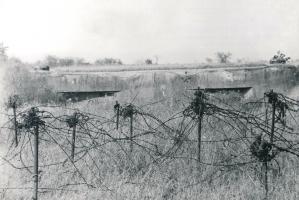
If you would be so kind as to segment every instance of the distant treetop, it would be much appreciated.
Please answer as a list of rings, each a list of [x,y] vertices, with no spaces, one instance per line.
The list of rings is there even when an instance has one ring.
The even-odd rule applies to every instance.
[[[110,58],[105,58],[103,59],[97,59],[95,62],[96,65],[121,65],[123,64],[121,60],[120,59]]]
[[[230,60],[232,55],[230,52],[217,52],[216,55],[219,62],[219,63],[223,63],[224,64],[229,63]]]
[[[5,47],[3,43],[0,43],[0,60],[6,60],[7,59],[7,55],[6,52],[8,47]]]
[[[278,50],[277,54],[272,57],[269,62],[271,63],[269,64],[285,64],[291,59],[290,57],[286,57],[286,55],[279,51]]]
[[[149,65],[153,64],[152,60],[150,59],[146,59],[145,62],[145,64]]]

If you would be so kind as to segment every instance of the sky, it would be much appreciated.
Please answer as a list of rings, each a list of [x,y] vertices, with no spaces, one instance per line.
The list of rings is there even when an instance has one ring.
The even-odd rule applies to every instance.
[[[184,63],[203,62],[208,57],[214,59],[216,51],[231,52],[234,59],[261,60],[269,60],[279,49],[292,58],[299,58],[299,0],[293,0],[147,0],[15,0],[0,0],[0,43],[3,42],[8,47],[8,55],[21,58],[26,61],[34,61],[43,58],[47,55],[55,55],[61,57],[83,57],[92,62],[97,58],[112,57],[119,58],[125,63],[134,63],[141,60],[158,57],[160,63]]]

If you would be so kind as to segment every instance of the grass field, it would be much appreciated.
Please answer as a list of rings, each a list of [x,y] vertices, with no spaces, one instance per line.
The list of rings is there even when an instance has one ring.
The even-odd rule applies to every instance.
[[[42,118],[46,123],[40,127],[39,160],[39,181],[40,185],[39,194],[40,199],[63,199],[67,200],[92,199],[113,199],[117,200],[128,199],[144,200],[191,199],[237,199],[265,199],[265,167],[251,154],[250,145],[254,142],[256,135],[263,134],[265,141],[269,141],[271,125],[271,103],[267,104],[267,116],[263,100],[259,99],[242,100],[237,94],[214,96],[210,97],[203,102],[206,107],[202,122],[201,160],[198,159],[198,121],[191,106],[194,99],[193,91],[187,91],[181,96],[171,100],[166,98],[155,101],[146,101],[141,96],[135,97],[134,91],[127,91],[119,98],[97,99],[76,103],[70,103],[65,106],[46,103],[41,106],[40,102],[31,101],[18,108],[18,120],[24,124],[22,115],[27,114],[32,106],[37,106],[40,111],[45,111]],[[11,122],[5,123],[12,115],[12,109],[5,110],[3,105],[2,114],[1,143],[0,182],[0,199],[32,199],[33,190],[33,129],[27,128],[20,129],[19,143],[18,147],[14,147],[13,127]],[[275,144],[290,151],[281,151],[269,164],[267,172],[268,199],[299,199],[299,162],[297,157],[298,129],[298,114],[296,110],[298,106],[296,101],[281,98],[281,102],[287,103],[292,109],[288,110],[286,117],[287,127],[279,119],[279,109],[277,110],[275,134]],[[130,139],[130,120],[125,113],[119,119],[119,129],[116,131],[116,118],[114,108],[116,99],[124,109],[128,102],[134,106],[134,139]],[[75,112],[82,113],[77,129],[75,162],[71,162],[70,156],[71,148],[71,134],[73,129],[67,125],[66,118]],[[34,96],[37,86],[29,90],[24,91],[23,95]],[[26,77],[15,81],[26,81]],[[131,152],[131,143],[133,147]]]

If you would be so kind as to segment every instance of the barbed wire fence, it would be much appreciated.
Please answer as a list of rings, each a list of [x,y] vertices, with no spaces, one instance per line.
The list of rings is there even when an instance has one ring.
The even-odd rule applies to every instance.
[[[144,107],[130,103],[121,105],[118,101],[111,110],[113,116],[109,118],[77,109],[58,107],[59,111],[55,111],[55,107],[38,106],[21,110],[21,99],[17,96],[10,97],[7,104],[8,108],[13,110],[13,115],[7,115],[11,118],[3,125],[1,129],[13,131],[15,137],[7,142],[13,144],[9,146],[6,156],[1,159],[15,169],[24,170],[33,175],[33,199],[38,200],[38,195],[48,191],[72,190],[75,186],[85,186],[89,188],[99,188],[109,191],[114,190],[104,184],[104,171],[116,169],[120,172],[127,171],[132,175],[150,168],[153,164],[157,166],[177,160],[183,160],[189,162],[196,161],[199,176],[203,174],[203,166],[214,167],[222,171],[259,164],[263,173],[262,183],[265,190],[265,198],[269,199],[269,165],[274,161],[279,169],[278,155],[283,152],[299,158],[298,124],[295,117],[299,107],[299,102],[274,91],[266,92],[264,98],[256,101],[244,103],[238,107],[231,105],[216,95],[210,94],[203,89],[198,88],[184,108],[163,119],[158,115],[143,109]],[[41,184],[45,184],[42,180],[53,175],[53,171],[48,168],[54,168],[60,184],[54,189]],[[213,178],[209,173],[206,177],[199,178],[198,184]],[[73,177],[64,181],[60,180],[60,176]],[[155,106],[155,102],[149,106]],[[195,145],[197,150],[194,154]],[[74,113],[69,115],[63,113]],[[48,169],[49,173],[43,171]]]

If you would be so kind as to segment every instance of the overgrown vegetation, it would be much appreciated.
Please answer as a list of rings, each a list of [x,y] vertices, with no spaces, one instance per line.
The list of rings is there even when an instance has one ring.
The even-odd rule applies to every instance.
[[[31,103],[35,102],[38,103],[52,103],[58,100],[52,86],[49,84],[47,76],[42,74],[37,74],[30,72],[28,68],[24,66],[10,66],[6,71],[5,81],[6,83],[5,87],[7,91],[11,94],[18,94],[22,98],[24,102]]]
[[[95,62],[96,65],[121,65],[123,64],[121,60],[120,59],[110,58],[105,58],[103,59],[97,59]]]
[[[274,57],[272,59],[271,57],[270,64],[285,64],[291,59],[290,57],[286,57],[286,55],[279,51],[278,51],[276,55],[272,56]]]
[[[82,58],[74,58],[68,57],[64,58],[60,58],[56,56],[51,55],[47,55],[45,59],[37,62],[36,65],[41,66],[47,66],[52,67],[65,66],[86,65],[90,65],[90,63],[84,60],[86,59]]]
[[[6,61],[7,60],[7,56],[6,52],[8,47],[4,46],[4,44],[2,43],[0,43],[0,61]]]
[[[37,65],[48,66],[52,67],[65,66],[85,66],[92,65],[92,63],[85,61],[85,59],[83,58],[60,58],[56,56],[48,56],[42,61],[37,62]],[[93,64],[96,65],[121,65],[123,64],[121,60],[120,59],[110,58],[104,58],[102,59],[97,59]]]
[[[8,109],[17,106],[16,125],[13,125],[13,114],[11,109],[7,112],[8,121],[1,127],[0,144],[6,149],[0,168],[4,166],[8,169],[1,178],[8,186],[0,189],[0,199],[10,200],[19,199],[31,199],[33,177],[39,181],[40,187],[38,192],[41,199],[136,199],[140,200],[157,199],[167,200],[172,199],[265,199],[297,199],[298,195],[295,183],[299,180],[298,159],[298,102],[283,95],[273,92],[266,93],[264,98],[245,102],[236,94],[218,96],[205,94],[199,91],[186,93],[171,99],[167,98],[156,102],[145,102],[145,99],[139,99],[132,93],[125,93],[115,106],[114,101],[105,99],[62,106],[54,104],[55,96],[51,85],[43,74],[32,73],[20,63],[9,69],[7,77],[11,94],[19,94],[8,99]],[[34,149],[32,144],[36,130],[39,130],[39,172],[35,174],[33,165]],[[18,144],[15,148],[14,127],[18,127]],[[201,130],[201,140],[199,145],[199,126]],[[202,150],[199,159],[198,149]],[[74,131],[76,140],[72,138]],[[174,82],[173,87],[179,87]]]
[[[232,55],[230,52],[217,52],[216,55],[219,62],[220,63],[224,64],[229,63],[230,60]]]
[[[264,148],[261,144],[254,153],[250,145],[256,143],[256,137],[267,143],[276,154],[269,160],[267,180],[269,184],[267,196],[270,199],[296,199],[296,187],[295,182],[298,178],[296,141],[298,128],[296,110],[297,102],[281,94],[267,93],[264,99],[248,103],[240,102],[230,106],[222,97],[206,94],[196,91],[194,96],[192,91],[188,96],[169,110],[169,101],[142,103],[137,100],[123,99],[118,103],[119,113],[115,109],[114,102],[109,102],[105,107],[103,101],[85,104],[74,104],[70,107],[40,107],[32,109],[28,106],[18,109],[18,123],[27,125],[20,128],[19,144],[17,148],[10,147],[14,140],[8,129],[1,136],[9,150],[5,161],[10,164],[14,179],[10,180],[10,186],[22,188],[31,187],[33,168],[31,143],[34,133],[35,120],[29,120],[37,117],[44,122],[39,124],[40,136],[40,170],[39,175],[40,189],[39,194],[41,199],[121,199],[263,199],[265,195],[265,178],[264,160],[259,157],[264,153],[257,151]],[[12,193],[8,191],[2,194],[5,199],[31,198],[32,190],[24,190],[24,192]],[[202,116],[201,157],[198,161],[198,116]],[[76,130],[76,141],[74,159],[71,159],[71,136],[69,132]],[[273,111],[275,118],[274,141],[270,143]],[[116,115],[124,116],[119,118],[119,125],[116,129]],[[14,155],[20,156],[20,161],[10,158]],[[284,114],[287,108],[292,115]],[[277,106],[274,112],[272,105]],[[228,95],[225,99],[231,99]],[[74,124],[77,128],[73,130]],[[133,133],[129,135],[132,128]]]
[[[145,62],[145,64],[149,65],[153,64],[152,60],[150,59],[146,59]]]

